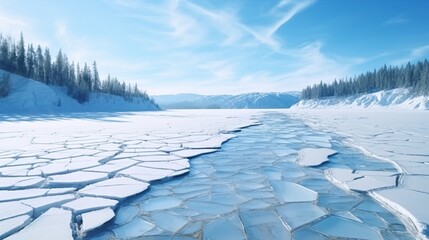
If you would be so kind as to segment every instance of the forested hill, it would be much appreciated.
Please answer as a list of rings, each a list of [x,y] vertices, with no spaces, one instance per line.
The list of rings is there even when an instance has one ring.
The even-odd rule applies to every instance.
[[[427,59],[413,64],[409,63],[404,66],[384,66],[376,70],[361,74],[352,78],[335,80],[329,84],[321,82],[312,86],[309,86],[302,90],[302,99],[318,99],[328,97],[344,97],[352,95],[372,93],[384,90],[389,90],[399,88],[408,88],[412,94],[428,96],[429,94],[429,63]]]
[[[106,79],[100,80],[95,60],[91,65],[69,62],[67,55],[60,50],[53,60],[49,48],[43,48],[39,45],[36,47],[29,43],[26,48],[23,35],[21,34],[20,39],[17,44],[11,37],[6,37],[0,34],[0,69],[5,71],[11,73],[35,80],[48,85],[67,88],[67,95],[75,99],[80,103],[86,103],[90,98],[90,93],[101,93],[123,97],[125,101],[130,101],[137,98],[155,105],[154,101],[150,99],[146,92],[140,90],[136,85],[132,86],[124,82],[120,82],[117,78],[109,75]],[[10,76],[3,74],[0,78],[0,97],[8,96]]]

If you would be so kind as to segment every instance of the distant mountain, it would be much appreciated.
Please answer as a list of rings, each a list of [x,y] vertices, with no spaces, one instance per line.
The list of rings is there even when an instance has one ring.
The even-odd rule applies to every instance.
[[[158,106],[152,102],[146,99],[134,97],[130,101],[126,101],[123,97],[100,93],[91,93],[89,97],[89,101],[81,104],[66,94],[66,88],[52,86],[27,78],[14,74],[10,74],[10,90],[8,96],[0,99],[0,113],[49,113],[72,112],[90,112],[129,111],[159,110]],[[0,70],[0,80],[3,75],[6,71]]]
[[[237,95],[206,95],[188,94],[166,95],[153,96],[154,100],[164,109],[238,109],[247,108],[251,109],[274,108],[288,108],[299,101],[300,92],[287,92],[283,93],[249,93]]]
[[[402,109],[412,109],[429,110],[429,96],[418,96],[410,92],[410,89],[404,88],[398,88],[391,90],[387,90],[366,94],[361,94],[345,97],[332,97],[317,99],[302,100],[292,107],[295,109],[335,109],[339,108],[343,109],[364,108],[379,108]]]

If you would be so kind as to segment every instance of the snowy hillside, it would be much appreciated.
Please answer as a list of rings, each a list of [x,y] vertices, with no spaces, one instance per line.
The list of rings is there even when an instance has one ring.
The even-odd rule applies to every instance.
[[[236,95],[209,95],[207,96],[203,95],[189,94],[167,95],[154,96],[154,98],[161,107],[167,109],[183,109],[187,108],[191,109],[202,108],[217,109],[215,108],[230,109],[238,109],[245,108],[249,109],[266,108],[288,108],[300,100],[297,93],[291,92],[293,93],[251,93]]]
[[[98,93],[91,93],[89,101],[83,104],[78,103],[77,101],[66,94],[66,88],[50,86],[21,76],[10,74],[10,92],[8,96],[4,98],[0,98],[0,113],[45,113],[68,112],[84,112],[89,111],[93,112],[100,111],[131,111],[156,110],[159,108],[152,103],[135,97],[131,102],[125,101],[122,97]],[[4,71],[0,70],[0,76],[3,76]]]
[[[409,109],[429,110],[429,96],[413,96],[408,89],[402,88],[392,90],[382,91],[374,93],[362,95],[346,97],[344,98],[335,98],[335,97],[316,100],[315,99],[307,100],[303,100],[291,107],[293,108],[362,108],[384,108]]]

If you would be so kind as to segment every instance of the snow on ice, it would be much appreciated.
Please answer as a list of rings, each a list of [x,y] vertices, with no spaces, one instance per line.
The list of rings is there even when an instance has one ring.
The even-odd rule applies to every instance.
[[[422,233],[428,228],[428,213],[424,207],[429,195],[427,188],[429,167],[427,142],[429,134],[422,131],[428,113],[407,113],[408,126],[403,124],[403,112],[375,112],[347,113],[315,110],[271,111],[203,111],[171,111],[151,113],[86,113],[63,115],[59,118],[50,116],[1,116],[0,127],[0,238],[18,239],[44,232],[57,219],[52,237],[57,239],[82,238],[99,230],[102,225],[112,227],[97,236],[124,238],[170,234],[218,239],[230,236],[237,238],[314,238],[326,236],[345,238],[376,239],[410,235],[400,221],[364,193],[404,216]],[[213,155],[213,159],[203,156],[194,159],[190,167],[189,158],[215,152],[241,128],[257,124],[256,119],[262,119],[265,123],[248,132],[243,138]],[[370,157],[363,160],[362,154],[348,153],[340,141],[354,146]],[[167,179],[188,173],[186,177],[154,185],[154,181]],[[313,130],[303,123],[302,119],[317,130]],[[407,199],[414,199],[420,204],[413,204]]]
[[[209,111],[189,112],[173,112],[120,113],[86,113],[54,115],[1,116],[0,127],[0,238],[21,239],[31,235],[56,239],[65,239],[91,231],[112,219],[115,215],[114,211],[119,201],[147,190],[152,181],[173,177],[189,172],[189,158],[199,155],[213,152],[220,148],[222,143],[234,137],[232,133],[243,127],[256,124],[251,118],[252,112],[226,111],[222,113],[214,113]],[[74,219],[82,219],[79,233],[70,227]],[[176,225],[160,225],[169,230],[179,228],[184,224],[177,219]],[[163,200],[152,204],[148,202],[147,208],[163,208]],[[123,226],[124,231],[129,226],[143,221],[137,221]],[[153,215],[160,220],[165,214]],[[49,237],[42,231],[53,232]],[[55,223],[55,230],[48,229]],[[149,224],[147,230],[151,230],[153,226]],[[122,230],[116,230],[120,236]],[[176,204],[170,201],[167,205]]]
[[[429,213],[425,204],[429,201],[429,177],[429,150],[428,146],[429,136],[427,125],[429,115],[428,111],[420,111],[385,109],[378,108],[361,110],[352,106],[348,109],[333,105],[331,110],[324,109],[302,110],[295,109],[288,115],[301,119],[314,128],[326,132],[332,132],[342,135],[345,142],[371,157],[391,163],[396,169],[376,171],[356,171],[356,169],[331,169],[326,171],[328,178],[346,188],[358,191],[368,192],[377,200],[411,222],[411,231],[426,232],[426,236],[420,234],[420,238],[427,238],[429,227]]]

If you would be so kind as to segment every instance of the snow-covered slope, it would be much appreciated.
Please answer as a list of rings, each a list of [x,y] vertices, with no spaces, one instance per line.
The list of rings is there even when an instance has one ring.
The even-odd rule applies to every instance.
[[[335,97],[316,100],[303,100],[291,107],[293,108],[378,108],[412,109],[429,110],[429,96],[413,96],[408,89],[404,88],[392,89],[394,90],[381,91],[369,94],[359,95],[342,98],[335,98]]]
[[[70,98],[66,93],[66,89],[62,87],[54,87],[20,76],[14,74],[10,74],[10,92],[8,96],[4,98],[0,98],[0,113],[55,113],[60,112],[113,111],[131,111],[156,110],[159,108],[152,103],[135,97],[131,102],[125,101],[122,97],[105,94],[95,93],[91,93],[89,101],[83,104],[78,103],[75,99]],[[0,77],[6,72],[0,69]]]
[[[291,92],[293,93],[251,93],[236,95],[210,95],[206,96],[204,95],[188,94],[168,95],[154,96],[154,99],[159,103],[162,108],[171,109],[182,109],[187,108],[191,109],[198,108],[207,108],[211,109],[220,108],[225,109],[254,108],[288,108],[297,102],[298,102],[299,98],[297,93]]]

